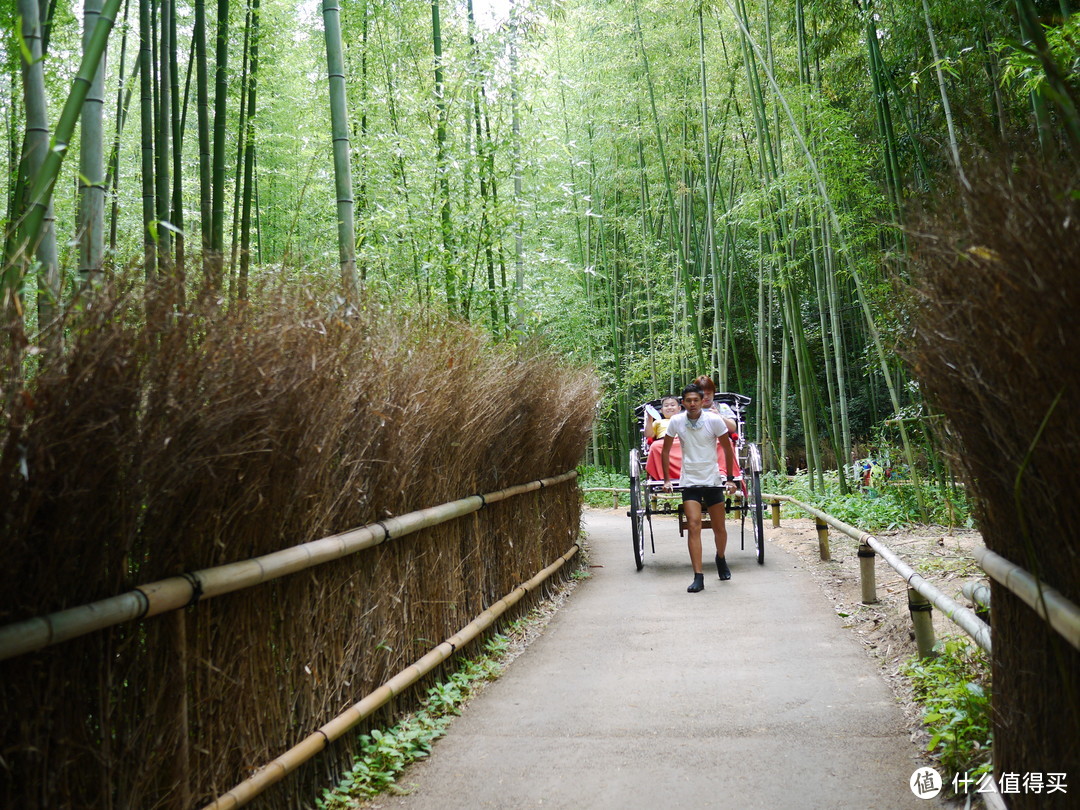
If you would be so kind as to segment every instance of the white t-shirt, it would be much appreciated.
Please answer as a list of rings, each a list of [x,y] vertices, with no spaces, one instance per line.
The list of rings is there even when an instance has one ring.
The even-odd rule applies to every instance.
[[[717,413],[703,412],[696,422],[689,419],[687,412],[683,411],[671,418],[667,428],[667,435],[680,438],[682,454],[682,464],[680,482],[682,486],[701,486],[718,487],[723,486],[724,478],[719,469],[717,461],[717,439],[728,432],[725,422]]]

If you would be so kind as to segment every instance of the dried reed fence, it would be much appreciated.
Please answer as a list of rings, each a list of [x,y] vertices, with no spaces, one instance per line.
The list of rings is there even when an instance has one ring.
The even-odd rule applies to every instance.
[[[913,315],[916,328],[908,354],[926,396],[946,415],[955,463],[964,471],[987,547],[1080,603],[1080,361],[1080,177],[1071,161],[1045,168],[1028,161],[1004,170],[985,170],[972,189],[912,230],[916,261]],[[1076,732],[1080,725],[1080,654],[1008,589],[992,584],[995,771],[1019,773],[1080,772]],[[1041,796],[1025,793],[1011,797],[1010,807],[1038,807]]]
[[[239,313],[170,302],[167,328],[146,329],[140,299],[110,291],[87,302],[69,328],[65,351],[39,355],[40,367],[28,378],[8,360],[3,370],[0,470],[0,625],[82,604],[172,575],[255,556],[391,516],[561,473],[579,462],[590,424],[596,383],[591,371],[566,367],[540,349],[498,347],[466,328],[372,310],[346,320],[324,317],[318,308],[271,297]],[[330,564],[142,622],[116,627],[0,663],[0,806],[27,808],[187,808],[212,799],[387,679],[561,554],[577,539],[580,499],[576,486],[562,485],[491,505],[479,512]],[[266,807],[304,807],[351,755],[349,743],[334,747],[263,798]]]

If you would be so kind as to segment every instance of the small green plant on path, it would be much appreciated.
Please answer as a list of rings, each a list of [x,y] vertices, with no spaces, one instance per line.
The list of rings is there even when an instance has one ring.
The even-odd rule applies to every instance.
[[[937,645],[939,656],[929,659],[914,659],[905,665],[904,672],[913,682],[916,700],[923,706],[923,721],[932,736],[926,750],[938,759],[945,771],[944,781],[948,784],[951,780],[950,774],[965,774],[975,779],[991,769],[991,705],[990,668],[985,653],[962,637],[945,637]]]
[[[483,683],[498,677],[504,667],[501,662],[510,646],[507,636],[497,634],[486,642],[483,655],[472,659],[457,658],[458,669],[445,680],[431,686],[419,710],[407,716],[394,726],[386,730],[374,729],[360,738],[361,753],[334,788],[326,789],[314,804],[321,810],[345,810],[356,806],[358,801],[374,796],[393,787],[397,777],[409,764],[427,756],[433,743],[444,734],[453,716],[458,715],[462,706]]]

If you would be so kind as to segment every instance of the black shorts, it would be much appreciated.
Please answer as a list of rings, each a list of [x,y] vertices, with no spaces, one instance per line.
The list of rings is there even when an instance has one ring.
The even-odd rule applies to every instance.
[[[725,503],[725,491],[724,487],[694,486],[696,487],[685,487],[681,489],[682,497],[683,502],[694,501],[701,503],[704,509],[708,509],[714,505]]]

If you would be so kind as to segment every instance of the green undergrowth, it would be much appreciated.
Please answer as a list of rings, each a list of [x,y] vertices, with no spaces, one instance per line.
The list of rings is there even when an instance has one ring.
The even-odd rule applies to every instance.
[[[578,468],[580,486],[583,490],[591,488],[614,488],[629,489],[629,476],[614,469],[583,465]],[[614,495],[610,492],[583,492],[583,498],[586,505],[599,508],[613,508],[616,504]],[[629,506],[629,492],[618,493],[618,506]]]
[[[453,718],[459,714],[462,707],[481,685],[498,677],[502,672],[509,645],[508,636],[497,634],[486,642],[483,654],[473,658],[458,657],[458,668],[446,679],[429,688],[420,708],[406,716],[394,726],[386,729],[374,729],[360,737],[361,752],[336,786],[325,790],[314,804],[321,810],[344,810],[356,807],[358,802],[394,788],[398,775],[410,764],[427,756],[434,742],[444,734]]]
[[[969,507],[962,491],[957,495],[924,485],[923,492],[928,514],[921,515],[915,488],[910,484],[890,484],[876,491],[854,488],[846,495],[841,493],[838,482],[826,480],[824,492],[818,483],[812,490],[809,477],[805,472],[793,477],[782,476],[771,472],[763,475],[762,490],[767,493],[788,495],[798,500],[821,509],[839,520],[866,531],[879,532],[917,524],[931,524],[967,528],[974,527]],[[785,514],[795,514],[797,507],[785,505]]]
[[[914,658],[905,665],[904,674],[912,681],[916,700],[923,707],[923,721],[931,736],[927,749],[941,764],[947,774],[957,773],[976,778],[991,769],[991,706],[990,665],[985,653],[963,637],[945,637],[936,646],[937,656],[929,659]]]

